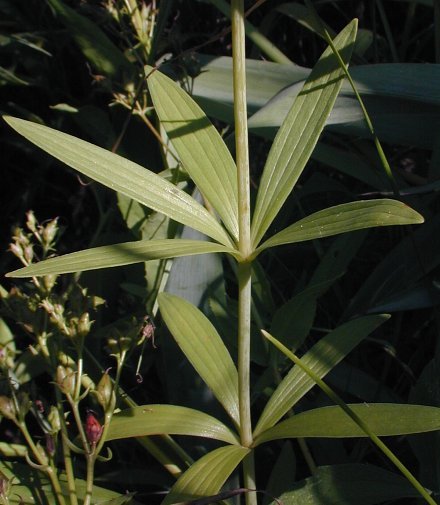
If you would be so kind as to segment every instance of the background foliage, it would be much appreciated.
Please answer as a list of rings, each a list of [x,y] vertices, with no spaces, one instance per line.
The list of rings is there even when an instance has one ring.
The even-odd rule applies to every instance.
[[[394,174],[395,186],[384,171],[352,89],[345,83],[313,156],[281,214],[271,226],[272,233],[316,211],[347,201],[395,195],[425,216],[425,224],[412,228],[378,228],[274,249],[262,258],[254,273],[252,371],[254,410],[260,413],[276,385],[266,359],[277,360],[282,375],[290,365],[266,347],[257,330],[265,327],[291,348],[304,353],[327,332],[356,316],[389,312],[394,317],[364,340],[326,379],[349,402],[411,403],[438,406],[437,308],[438,302],[438,179],[439,61],[438,4],[434,1],[333,1],[313,2],[331,34],[336,34],[355,16],[360,27],[350,71],[363,98]],[[172,152],[158,142],[152,125],[158,127],[147,92],[136,80],[144,65],[169,61],[160,69],[181,82],[199,103],[231,146],[232,98],[229,22],[223,2],[147,2],[140,20],[129,13],[131,2],[4,1],[0,2],[2,17],[0,87],[2,112],[44,124],[100,145],[147,167],[192,192],[187,175],[179,169]],[[199,238],[190,229],[179,230],[167,219],[95,183],[84,180],[2,125],[3,179],[1,249],[7,251],[12,227],[23,224],[25,212],[33,208],[40,222],[58,216],[63,231],[57,253],[142,238],[170,238],[181,232],[183,238]],[[88,272],[74,279],[91,292],[106,299],[106,307],[100,309],[87,345],[99,363],[88,362],[88,373],[97,381],[101,370],[113,365],[104,346],[109,331],[129,325],[132,317],[154,313],[157,290],[166,283],[168,292],[181,295],[201,308],[216,325],[234,357],[236,342],[227,340],[236,319],[236,285],[232,263],[208,256],[155,263]],[[248,103],[250,115],[252,187],[256,189],[272,140],[291,103],[326,45],[302,2],[267,1],[249,15],[248,21],[260,31],[248,30]],[[318,486],[329,492],[326,482],[333,482],[334,503],[374,503],[414,496],[414,492],[365,440],[316,439],[307,441],[319,471],[311,477],[305,456],[294,443],[282,441],[262,446],[257,473],[270,496],[281,496],[293,474],[299,490]],[[220,416],[218,405],[158,321],[157,349],[147,345],[138,378],[136,371],[138,351],[128,362],[120,382],[138,404],[175,403]],[[161,501],[148,493],[168,490],[174,481],[140,445],[114,442],[115,459],[98,468],[98,484],[120,492],[137,490],[139,502]],[[440,488],[436,462],[438,433],[391,439],[393,450],[416,472],[424,485],[437,492]],[[216,442],[193,442],[179,440],[194,460],[216,446]],[[301,411],[329,404],[325,395],[314,389],[301,403]],[[6,318],[2,338],[5,342],[12,330],[21,349],[28,345],[24,331]],[[11,253],[3,253],[0,260],[4,273],[18,267]],[[34,373],[35,391],[45,396],[45,377]],[[2,439],[11,444],[16,434],[2,422]]]

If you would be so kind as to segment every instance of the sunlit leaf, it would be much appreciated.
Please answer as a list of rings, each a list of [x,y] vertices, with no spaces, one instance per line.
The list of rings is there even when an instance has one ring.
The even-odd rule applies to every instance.
[[[440,430],[440,408],[427,406],[400,404],[393,404],[365,403],[363,404],[348,404],[349,408],[364,421],[371,431],[380,436],[404,435]],[[300,438],[315,437],[332,438],[365,437],[369,436],[338,406],[330,406],[311,410],[295,415],[264,432],[255,441],[256,445],[273,440],[287,438]]]
[[[362,201],[338,205],[315,213],[293,224],[270,238],[257,249],[257,254],[267,248],[287,244],[322,238],[351,231],[373,227],[423,223],[424,219],[421,215],[400,201],[387,199]]]
[[[198,254],[221,252],[231,252],[230,249],[219,244],[203,241],[170,239],[162,240],[129,242],[99,247],[68,254],[42,261],[9,273],[7,277],[25,277],[67,273],[127,265],[151,260]]]
[[[260,183],[252,225],[252,238],[254,246],[258,244],[283,205],[307,163],[323,129],[327,118],[333,106],[342,83],[344,73],[331,49],[327,48],[314,68],[300,93],[293,104],[284,122],[278,132],[269,154]],[[357,29],[357,21],[353,20],[333,41],[345,63],[349,61],[352,51]]]
[[[238,240],[238,196],[236,167],[233,159],[224,142],[203,111],[189,95],[179,86],[159,71],[154,71],[148,78],[148,83],[155,108],[161,122],[174,146],[185,169],[190,175],[203,195],[212,205],[235,240]]]
[[[360,318],[343,324],[324,337],[311,348],[302,358],[302,362],[315,372],[321,379],[331,370],[370,333],[390,317],[386,315],[376,315]],[[298,366],[294,366],[278,386],[270,398],[258,422],[254,432],[254,438],[266,430],[271,427],[285,415],[315,384],[314,380]]]
[[[207,454],[192,465],[178,480],[162,503],[162,505],[169,505],[176,503],[184,502],[207,496],[214,495],[218,493],[225,482],[241,461],[251,450],[240,446],[230,445],[231,446],[222,447]]]
[[[156,174],[118,155],[72,136],[39,124],[11,117],[4,117],[5,121],[20,134],[56,158],[89,177],[117,191],[150,208],[166,215],[178,222],[192,227],[225,245],[231,245],[231,241],[227,233],[210,213],[185,192]]]
[[[175,405],[144,405],[138,407],[127,409],[113,416],[106,438],[108,440],[163,434],[196,436],[210,438],[223,441],[230,444],[235,444],[239,443],[237,436],[226,426],[215,418],[197,410]]]
[[[237,370],[227,349],[215,328],[199,309],[185,300],[169,293],[161,293],[158,298],[161,314],[168,328],[187,358],[237,425],[239,424],[238,396],[238,377]]]

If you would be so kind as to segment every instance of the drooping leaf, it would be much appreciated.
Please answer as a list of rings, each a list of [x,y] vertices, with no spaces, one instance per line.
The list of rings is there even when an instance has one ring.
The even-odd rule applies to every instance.
[[[313,370],[321,379],[370,333],[390,317],[386,315],[378,315],[376,316],[368,316],[347,322],[334,330],[314,345],[302,358],[303,363]],[[294,366],[279,385],[269,400],[258,422],[254,432],[254,437],[256,437],[279,421],[315,384],[311,377],[298,367]]]
[[[187,358],[226,410],[237,426],[239,425],[238,395],[238,377],[237,370],[227,349],[213,325],[199,309],[185,300],[169,293],[161,293],[158,298],[161,314],[168,328]]]
[[[223,441],[230,444],[239,444],[238,438],[229,428],[215,418],[197,410],[175,405],[144,405],[124,410],[114,415],[109,428],[106,439],[109,440],[163,434],[178,435],[199,436]]]
[[[419,496],[417,492],[406,479],[401,476],[378,467],[372,465],[358,464],[344,464],[339,465],[319,467],[313,476],[298,482],[294,485],[292,490],[285,493],[278,497],[281,503],[285,505],[374,505],[396,499]]]
[[[351,231],[380,226],[412,224],[419,224],[425,221],[420,214],[401,202],[388,199],[377,200],[353,202],[339,205],[314,213],[286,228],[263,243],[257,250],[257,254],[267,248],[290,243],[294,243],[326,237]]]
[[[252,225],[252,238],[254,246],[258,244],[284,203],[302,172],[316,144],[341,87],[344,73],[329,47],[323,54],[307,80],[301,92],[297,97],[275,139],[269,154],[260,183]],[[353,20],[338,36],[334,42],[345,63],[349,61],[356,35],[357,21]]]
[[[217,494],[227,479],[250,450],[244,447],[234,445],[230,445],[212,451],[201,458],[190,467],[178,480],[172,488],[170,492],[162,503],[162,505],[170,505],[174,503],[179,503]]]
[[[45,126],[16,118],[4,117],[5,121],[19,133],[39,147],[63,162],[87,176],[117,191],[150,208],[166,215],[178,222],[192,227],[225,245],[231,245],[231,241],[226,232],[209,212],[186,193],[156,174],[128,160],[80,139]]]
[[[163,240],[129,242],[99,247],[68,254],[42,261],[9,273],[7,277],[21,277],[38,276],[50,274],[60,274],[126,265],[153,260],[196,254],[223,252],[232,252],[229,248],[211,242],[177,239],[165,239]]]
[[[210,203],[218,213],[226,227],[237,242],[238,238],[238,196],[236,167],[233,159],[224,142],[203,111],[185,91],[168,77],[158,71],[153,71],[148,78],[148,83],[155,108],[161,122],[174,146],[185,169],[190,175],[203,195]]]
[[[365,404],[348,404],[349,408],[365,422],[369,429],[379,436],[405,435],[440,430],[440,408],[427,406],[400,404],[381,404],[377,403]],[[255,440],[256,445],[273,440],[287,438],[300,438],[315,437],[332,438],[365,437],[369,436],[338,406],[330,406],[311,410],[295,415],[265,431]]]

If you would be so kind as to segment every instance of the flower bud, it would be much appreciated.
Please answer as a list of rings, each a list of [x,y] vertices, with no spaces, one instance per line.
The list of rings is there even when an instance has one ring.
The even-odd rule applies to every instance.
[[[53,242],[58,231],[58,218],[56,218],[52,220],[43,228],[42,232],[42,236],[43,240],[46,244],[47,245],[49,245]]]
[[[28,245],[24,247],[23,251],[24,257],[27,262],[27,263],[31,263],[33,259],[34,255],[33,247],[32,245]]]
[[[91,446],[94,447],[99,441],[102,435],[103,428],[99,422],[94,415],[93,411],[89,410],[87,414],[85,426],[85,431],[87,439]]]
[[[50,292],[56,283],[57,275],[53,274],[49,274],[42,277],[43,286],[47,292]]]
[[[14,403],[12,399],[6,396],[2,395],[1,397],[0,395],[0,414],[4,417],[11,420],[15,421],[17,413],[16,410]]]
[[[38,224],[33,211],[31,210],[29,210],[26,214],[27,222],[26,220],[26,225],[30,232],[36,233]]]
[[[110,377],[108,373],[104,373],[96,387],[95,394],[100,405],[106,411],[111,404],[114,397],[113,385]]]
[[[62,392],[65,394],[73,395],[75,386],[75,372],[69,367],[65,367],[58,365],[56,372],[56,383]]]
[[[52,435],[58,433],[61,429],[61,422],[58,409],[54,406],[51,406],[50,412],[49,412],[48,416],[48,420],[51,426],[52,431]]]
[[[90,332],[90,330],[92,323],[90,320],[90,317],[88,312],[84,312],[81,316],[78,321],[77,327],[77,331],[78,337],[83,338]]]

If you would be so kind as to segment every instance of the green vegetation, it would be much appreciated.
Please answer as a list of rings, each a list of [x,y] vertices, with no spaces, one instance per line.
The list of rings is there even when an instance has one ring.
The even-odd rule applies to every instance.
[[[199,2],[70,2],[58,0],[25,4],[5,0],[0,6],[5,16],[3,53],[8,57],[0,76],[7,101],[4,113],[9,218],[14,238],[2,260],[6,276],[1,287],[0,353],[1,381],[0,503],[76,505],[107,504],[244,502],[248,503],[372,504],[409,499],[435,504],[440,487],[435,449],[440,425],[437,364],[438,247],[437,190],[438,64],[440,57],[437,2],[372,1],[370,11],[348,16],[347,1],[255,2],[246,13],[243,0]],[[405,14],[402,24],[392,9]]]

